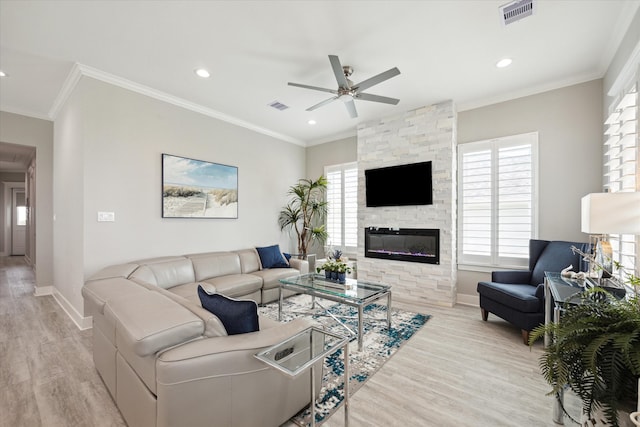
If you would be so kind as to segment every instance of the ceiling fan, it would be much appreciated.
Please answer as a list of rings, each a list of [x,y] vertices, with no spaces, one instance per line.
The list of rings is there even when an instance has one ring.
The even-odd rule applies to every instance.
[[[289,82],[288,85],[298,87],[331,93],[336,95],[306,109],[306,111],[312,111],[339,99],[343,101],[351,118],[358,117],[355,106],[354,99],[390,104],[394,105],[398,104],[399,99],[364,93],[363,91],[373,86],[400,74],[400,71],[395,67],[359,83],[355,84],[349,79],[354,70],[349,66],[342,66],[337,55],[329,55],[329,59],[338,84],[337,90]]]

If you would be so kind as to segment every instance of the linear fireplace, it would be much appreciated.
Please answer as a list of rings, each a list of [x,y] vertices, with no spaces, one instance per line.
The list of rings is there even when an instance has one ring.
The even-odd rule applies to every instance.
[[[403,261],[435,264],[439,264],[439,239],[440,229],[414,229],[367,227],[365,230],[365,257],[378,258]]]

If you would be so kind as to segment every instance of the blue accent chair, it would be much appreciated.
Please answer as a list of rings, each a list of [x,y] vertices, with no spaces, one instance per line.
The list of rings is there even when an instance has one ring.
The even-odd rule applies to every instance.
[[[574,254],[570,247],[574,246],[586,253],[590,253],[590,245],[585,243],[539,240],[531,239],[529,245],[529,270],[495,271],[491,273],[491,281],[478,282],[477,289],[480,299],[480,306],[483,320],[487,321],[489,312],[511,323],[521,329],[524,344],[528,345],[530,331],[544,322],[544,271],[558,272],[573,264],[573,271],[587,271],[588,265],[579,254]]]

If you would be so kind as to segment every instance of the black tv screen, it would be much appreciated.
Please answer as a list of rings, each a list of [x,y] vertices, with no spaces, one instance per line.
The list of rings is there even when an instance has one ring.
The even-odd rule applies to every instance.
[[[365,170],[366,206],[371,207],[417,205],[429,205],[433,203],[432,196],[432,161]]]

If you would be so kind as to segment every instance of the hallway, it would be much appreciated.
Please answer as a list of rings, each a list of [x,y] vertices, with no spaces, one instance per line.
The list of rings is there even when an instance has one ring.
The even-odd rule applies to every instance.
[[[0,415],[0,427],[9,427],[126,426],[94,368],[91,353],[91,330],[80,331],[51,296],[34,297],[34,273],[21,257],[0,257]]]

